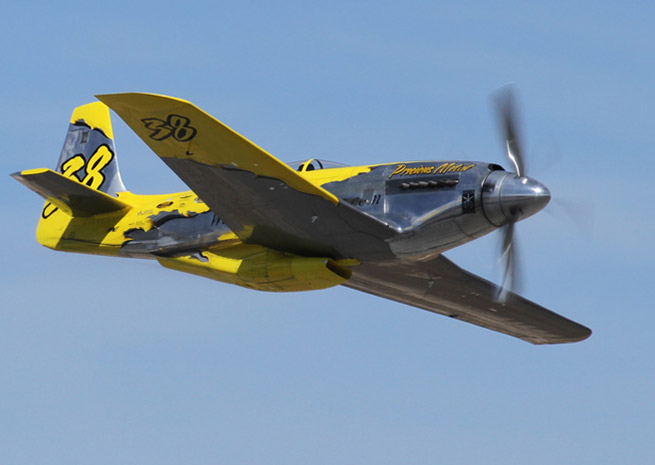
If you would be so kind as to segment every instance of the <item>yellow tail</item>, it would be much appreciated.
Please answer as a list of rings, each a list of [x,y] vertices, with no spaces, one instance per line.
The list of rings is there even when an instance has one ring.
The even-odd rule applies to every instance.
[[[108,106],[99,101],[74,108],[66,137],[55,172],[46,168],[13,173],[13,177],[46,199],[37,230],[37,239],[41,244],[54,249],[98,253],[98,248],[109,231],[129,210],[131,206],[116,197],[119,192],[127,192],[120,175],[113,137],[113,133]]]

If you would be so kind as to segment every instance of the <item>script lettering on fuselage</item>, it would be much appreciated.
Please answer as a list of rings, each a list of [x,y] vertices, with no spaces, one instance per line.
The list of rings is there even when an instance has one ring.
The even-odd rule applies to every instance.
[[[452,163],[445,163],[436,168],[434,172],[436,174],[442,174],[454,172],[463,172],[475,167],[475,163],[470,164],[466,164],[458,163],[450,162]]]
[[[389,178],[396,176],[412,176],[428,174],[443,174],[457,172],[464,172],[474,167],[476,163],[468,164],[451,162],[449,163],[444,163],[439,166],[430,165],[426,166],[422,165],[409,167],[405,164],[399,164],[389,176]]]
[[[344,200],[354,206],[359,206],[378,205],[382,195],[374,194],[371,199],[359,197],[349,198],[344,198]]]

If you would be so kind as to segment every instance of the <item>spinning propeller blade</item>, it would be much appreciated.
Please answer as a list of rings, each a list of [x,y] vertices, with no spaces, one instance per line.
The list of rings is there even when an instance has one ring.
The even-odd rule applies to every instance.
[[[522,149],[518,120],[518,116],[515,93],[511,85],[507,85],[499,90],[494,96],[499,122],[502,130],[508,157],[512,164],[514,165],[516,174],[521,177],[526,175],[524,153]]]
[[[509,160],[513,164],[517,177],[512,180],[512,184],[519,187],[503,195],[504,202],[508,204],[513,200],[515,206],[509,208],[508,222],[502,227],[502,247],[501,256],[504,266],[503,280],[497,298],[501,302],[506,302],[510,292],[517,292],[520,284],[520,268],[515,236],[515,222],[543,208],[550,198],[550,194],[546,188],[532,179],[526,177],[526,166],[524,152],[522,146],[515,92],[513,86],[509,85],[500,89],[494,96],[494,100],[501,131]],[[528,210],[535,210],[527,215]],[[512,187],[511,183],[508,187]]]

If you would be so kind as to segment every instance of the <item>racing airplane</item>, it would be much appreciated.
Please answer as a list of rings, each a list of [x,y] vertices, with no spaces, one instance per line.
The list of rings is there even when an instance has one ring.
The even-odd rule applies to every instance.
[[[547,188],[526,175],[518,135],[512,92],[507,90],[497,98],[506,147],[514,172],[488,162],[451,160],[403,162],[353,166],[313,159],[287,165],[186,100],[159,95],[136,93],[98,95],[98,101],[75,108],[56,170],[34,169],[11,174],[14,178],[46,199],[36,233],[39,243],[54,250],[114,256],[155,259],[164,267],[262,291],[282,292],[316,290],[341,285],[488,328],[538,345],[581,341],[591,335],[590,330],[512,292],[516,269],[513,242],[515,223],[541,210],[551,198]],[[192,190],[162,195],[138,195],[126,190],[120,175],[110,118],[110,107]],[[502,228],[506,277],[501,288],[458,267],[441,253]]]

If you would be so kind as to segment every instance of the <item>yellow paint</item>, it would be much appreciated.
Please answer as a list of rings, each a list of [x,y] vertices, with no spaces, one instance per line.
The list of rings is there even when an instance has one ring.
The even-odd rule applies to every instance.
[[[47,199],[36,232],[38,242],[54,250],[112,256],[120,256],[129,230],[138,229],[149,231],[154,227],[152,218],[162,212],[176,211],[187,216],[209,212],[209,207],[191,191],[159,195],[140,195],[121,191],[115,198],[97,190],[105,180],[103,170],[115,156],[107,146],[101,145],[87,160],[81,155],[74,155],[62,163],[61,174],[47,169],[28,170],[16,175],[17,179]],[[294,189],[324,198],[336,204],[339,199],[319,186],[328,182],[341,181],[371,170],[371,166],[329,168],[300,174],[201,110],[182,100],[143,94],[124,94],[105,97],[146,142],[162,157],[190,158],[197,162],[213,166],[228,164],[261,175],[277,177]],[[155,257],[163,266],[262,291],[298,291],[328,288],[345,282],[352,275],[349,267],[360,263],[355,260],[335,260],[325,257],[300,257],[256,245],[243,244],[233,231],[216,238],[216,243],[202,253],[207,261],[201,261],[191,256],[174,257]],[[108,108],[104,103],[97,102],[76,108],[71,118],[73,124],[81,121],[93,128],[101,129],[109,138],[113,138]],[[119,208],[108,213],[83,216],[88,204],[80,203],[95,196],[112,198]],[[140,120],[144,118],[152,118],[151,130],[164,130],[157,141],[148,137],[148,129]],[[165,120],[167,115],[182,113],[172,122]],[[81,189],[70,187],[69,182],[82,183]],[[73,203],[66,187],[77,200]]]
[[[62,164],[61,168],[63,176],[69,178],[73,178],[80,182],[81,180],[77,177],[76,173],[82,169],[86,164],[84,156],[80,154],[78,154],[67,160]]]
[[[350,277],[350,271],[329,258],[295,256],[256,245],[241,244],[224,250],[203,252],[203,261],[191,256],[181,257],[156,257],[161,265],[168,268],[189,273],[224,282],[262,291],[289,292],[323,289],[342,284]]]
[[[81,180],[82,184],[89,186],[93,189],[97,189],[101,186],[105,179],[102,169],[110,163],[114,156],[106,145],[100,145],[92,155],[86,165],[86,174],[85,178]]]
[[[101,129],[109,139],[113,139],[113,133],[108,106],[101,102],[94,102],[75,108],[71,118],[72,125],[80,120],[82,120],[93,129]]]
[[[37,175],[45,173],[49,171],[51,171],[47,168],[39,168],[37,169],[32,169],[21,171],[20,174],[28,176],[33,175]]]
[[[108,165],[115,156],[105,144],[99,146],[96,150],[90,157],[87,164],[83,156],[79,154],[72,157],[64,162],[61,167],[63,176],[74,179],[91,188],[96,190],[101,186],[105,179],[102,169]],[[84,168],[86,168],[86,176],[81,180],[76,174]]]
[[[219,241],[239,240],[238,236],[235,233],[230,231],[230,232],[224,234],[218,237]]]
[[[355,266],[361,264],[360,260],[354,259],[341,259],[333,261],[339,266],[342,267],[350,267]]]
[[[96,190],[101,186],[105,179],[102,169],[110,163],[114,156],[107,146],[103,144],[99,146],[89,159],[88,164],[83,155],[78,154],[63,162],[61,168],[62,172],[62,176],[72,179]],[[59,208],[63,208],[70,214],[67,208],[60,204],[57,206],[53,204],[58,203],[53,199],[49,199],[50,201],[45,204],[42,211],[42,217],[47,218]],[[80,179],[77,174],[82,168],[86,168],[86,174],[84,178]],[[38,170],[27,170],[21,174],[35,174]],[[40,170],[49,171],[46,168]]]
[[[288,292],[322,289],[338,285],[346,281],[351,273],[348,267],[358,264],[357,260],[334,260],[323,257],[300,257],[256,245],[243,244],[234,233],[230,232],[217,237],[217,244],[202,254],[208,260],[204,262],[190,256],[176,257],[155,257],[162,266],[261,291]],[[183,214],[200,213],[208,211],[207,205],[189,200],[195,197],[191,191],[174,194],[154,195],[139,195],[128,192],[120,192],[117,199],[131,206],[129,210],[84,218],[73,217],[61,209],[54,211],[48,218],[41,218],[37,231],[37,239],[41,244],[54,250],[102,255],[119,256],[125,240],[125,232],[134,228],[140,228],[146,231],[153,227],[150,217],[164,211],[179,211]],[[184,210],[179,208],[181,204],[187,205]],[[44,170],[29,170],[34,173]]]
[[[202,213],[208,211],[206,204],[185,201],[192,193],[188,191],[175,194],[151,195],[139,195],[128,192],[119,192],[116,198],[129,206],[129,210],[83,218],[73,217],[62,209],[57,209],[47,216],[42,216],[37,227],[37,241],[45,246],[56,250],[106,255],[119,255],[121,247],[126,240],[125,233],[129,229],[140,228],[146,231],[152,229],[153,225],[150,217],[164,211],[171,211],[178,210],[181,214]],[[31,170],[22,173],[40,172],[44,170]],[[181,203],[185,204],[184,209],[179,208]],[[164,204],[163,208],[157,207]]]
[[[163,158],[175,158],[189,160],[211,166],[230,166],[264,176],[280,179],[292,188],[302,192],[324,198],[335,204],[339,202],[337,197],[309,181],[273,156],[210,115],[187,101],[162,95],[131,93],[120,94],[100,95],[96,97],[111,107],[157,155]],[[171,121],[171,117],[184,115],[184,121]],[[183,132],[177,132],[182,128]]]
[[[316,185],[319,186],[332,182],[341,181],[348,179],[361,174],[370,172],[372,166],[356,166],[352,167],[325,168],[317,170],[305,171],[301,173],[304,178]]]

